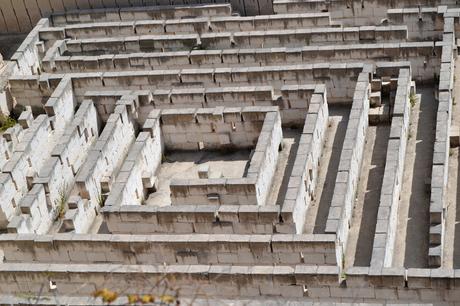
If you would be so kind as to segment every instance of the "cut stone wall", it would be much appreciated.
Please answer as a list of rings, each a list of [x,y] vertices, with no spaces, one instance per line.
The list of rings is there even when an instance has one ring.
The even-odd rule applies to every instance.
[[[214,109],[197,109],[165,110],[161,111],[162,133],[166,150],[218,150],[238,148],[254,148],[246,177],[238,178],[192,179],[173,179],[170,184],[172,205],[216,203],[222,204],[259,205],[264,205],[269,192],[272,180],[277,164],[279,148],[282,144],[281,118],[274,107],[261,107],[229,108],[218,107]]]
[[[319,12],[326,11],[330,13],[332,19],[341,22],[344,26],[355,25],[368,25],[372,26],[380,23],[383,19],[387,18],[387,10],[403,8],[405,10],[412,11],[416,10],[420,7],[421,11],[431,11],[431,8],[440,5],[456,5],[456,0],[443,0],[439,1],[433,0],[407,0],[397,1],[379,0],[364,2],[357,0],[312,1],[286,0],[275,0],[273,5],[275,13],[282,14],[288,13],[311,12]],[[425,20],[426,23],[432,20]]]
[[[392,267],[397,225],[400,195],[404,169],[406,148],[410,118],[410,101],[412,93],[415,98],[415,89],[411,89],[411,73],[410,69],[401,69],[399,74],[393,112],[385,164],[385,170],[382,183],[382,188],[380,196],[376,228],[374,239],[371,263],[372,268],[378,270],[384,267]]]
[[[350,220],[351,220],[354,205],[357,186],[359,178],[368,122],[369,101],[370,87],[370,74],[367,72],[362,72],[358,78],[354,97],[341,154],[333,196],[326,224],[325,233],[337,234],[337,263],[343,262],[343,253],[345,249],[348,237]]]
[[[210,6],[200,5],[190,7],[184,6],[162,6],[161,1],[155,1],[154,6],[138,7],[130,7],[129,2],[118,2],[114,0],[94,1],[77,0],[75,1],[49,1],[34,0],[23,3],[13,3],[9,1],[1,1],[0,6],[1,15],[0,22],[0,33],[25,33],[31,30],[36,23],[41,18],[49,17],[53,13],[57,13],[51,17],[54,24],[65,23],[72,23],[106,21],[139,20],[175,18],[179,18],[187,16],[212,16],[216,15],[227,16],[231,15],[232,11],[230,4],[223,4]],[[272,7],[270,2],[264,2],[263,6],[259,6],[257,1],[248,2],[248,7],[240,5],[239,1],[234,1],[233,8],[239,11],[243,14],[252,15],[257,15],[264,12],[267,14],[272,13]],[[136,2],[136,5],[141,5],[141,2]],[[175,4],[189,4],[175,2]],[[262,12],[258,7],[264,8]],[[88,9],[97,9],[92,11]],[[214,3],[210,0],[209,3]]]
[[[311,100],[305,122],[304,128],[300,138],[293,171],[289,179],[288,188],[282,210],[283,223],[291,223],[295,225],[295,229],[298,234],[302,233],[304,228],[305,222],[306,212],[314,195],[319,169],[319,162],[322,152],[325,135],[329,121],[328,106],[326,97],[326,93],[322,94],[314,94]]]
[[[210,87],[251,86],[265,85],[269,82],[276,90],[285,85],[298,85],[300,79],[303,84],[325,84],[328,94],[328,101],[332,103],[350,101],[354,94],[355,82],[364,65],[363,63],[318,63],[313,64],[285,65],[281,67],[277,66],[195,69],[139,71],[74,74],[68,73],[72,78],[74,93],[78,101],[83,101],[86,91],[116,91],[122,88],[126,90],[153,90],[162,88],[166,86]],[[29,100],[29,103],[41,103],[42,97],[49,97],[52,91],[63,75],[56,75],[30,76],[14,76],[9,79],[12,94],[17,99]]]
[[[76,183],[79,190],[79,194],[82,198],[90,200],[94,204],[100,203],[101,199],[102,193],[109,190],[119,168],[132,143],[135,140],[133,123],[129,117],[126,105],[119,105],[115,107],[114,113],[109,118],[103,130],[94,146],[92,146],[88,153],[87,158],[76,178]],[[108,190],[102,190],[101,183],[104,183]]]
[[[111,233],[124,234],[176,233],[231,234],[271,234],[277,232],[275,226],[279,223],[280,217],[280,208],[276,206],[242,205],[188,205],[177,205],[161,207],[146,205],[131,205],[116,207],[104,206],[101,211]],[[290,233],[295,233],[293,229]]]
[[[149,125],[149,131],[141,132],[134,143],[131,147],[123,163],[115,181],[112,187],[112,191],[105,202],[105,205],[121,206],[122,205],[141,205],[145,199],[146,195],[146,189],[151,188],[154,178],[162,159],[163,146],[159,120],[154,118],[150,118],[144,127],[144,131]]]
[[[452,116],[452,95],[454,79],[454,64],[457,52],[454,52],[455,44],[455,37],[454,18],[445,18],[442,46],[441,64],[439,81],[438,108],[436,118],[436,128],[431,183],[430,206],[430,233],[429,263],[430,267],[440,267],[443,255],[444,226],[445,222],[447,205],[447,193],[449,161],[450,138],[449,138]]]
[[[261,296],[287,297],[319,299],[340,299],[348,301],[355,301],[360,299],[385,301],[394,303],[425,302],[453,302],[458,300],[458,289],[455,274],[458,270],[422,269],[387,268],[382,270],[382,275],[369,275],[369,267],[356,267],[346,270],[347,280],[345,286],[338,281],[340,272],[338,267],[319,265],[272,266],[258,265],[250,267],[233,265],[157,265],[81,264],[77,265],[40,263],[9,263],[1,265],[0,276],[4,284],[0,289],[2,293],[10,294],[28,292],[36,292],[50,281],[54,281],[60,293],[76,296],[89,296],[98,289],[96,285],[98,280],[103,281],[105,286],[117,292],[151,292],[155,294],[163,294],[159,292],[152,292],[152,284],[145,279],[156,280],[163,278],[166,272],[180,290],[181,295],[193,297],[200,296],[226,297],[231,298],[242,297],[255,298]],[[110,273],[110,278],[106,278],[107,273]],[[130,281],[125,281],[128,274]]]
[[[6,228],[9,220],[16,214],[20,199],[28,192],[31,182],[39,170],[44,164],[49,153],[50,148],[49,139],[49,134],[51,131],[49,124],[49,118],[45,115],[41,115],[34,120],[29,128],[25,131],[21,141],[15,147],[11,157],[3,167],[0,175],[2,184],[0,192],[1,204],[1,217],[2,228]]]
[[[63,234],[47,235],[45,240],[36,235],[9,235],[1,235],[0,248],[5,252],[5,262],[28,262],[80,264],[84,263],[155,264],[181,264],[185,265],[198,264],[272,264],[295,265],[300,263],[323,265],[335,265],[335,242],[333,236],[323,235],[318,237],[311,235],[300,235],[296,237],[289,235],[232,235],[204,234],[192,236],[186,235],[138,235],[134,236],[122,235],[105,235]]]
[[[236,47],[243,49],[254,48],[303,47],[306,41],[319,46],[328,44],[332,42],[344,44],[353,44],[368,43],[377,41],[398,43],[407,41],[407,28],[403,26],[380,26],[378,27],[353,27],[341,28],[333,27],[296,29],[298,30],[279,30],[232,32],[194,34],[158,35],[141,35],[122,37],[72,39],[65,42],[66,53],[70,55],[81,55],[122,54],[143,52],[176,51],[188,51],[195,47],[200,47],[204,49],[230,49]]]
[[[40,40],[44,41],[48,44],[58,40],[66,39],[105,38],[108,36],[124,36],[147,35],[170,34],[210,33],[227,32],[256,31],[292,29],[294,27],[304,28],[330,26],[330,19],[328,13],[303,13],[301,14],[286,14],[251,16],[244,17],[238,16],[210,16],[194,18],[172,19],[160,19],[136,21],[126,21],[74,24],[67,24],[60,26],[53,25],[40,30]]]
[[[89,91],[85,93],[85,98],[91,99],[95,104],[104,123],[113,110],[116,103],[123,95],[130,95],[138,98],[137,119],[142,125],[153,109],[205,108],[213,108],[221,106],[228,107],[236,107],[240,108],[250,106],[264,107],[271,106],[278,106],[280,110],[282,124],[286,126],[303,125],[311,97],[314,92],[320,93],[325,91],[325,87],[323,84],[311,85],[283,85],[280,90],[282,94],[275,94],[275,89],[271,86],[250,86],[228,87],[207,87],[160,89],[150,92],[149,90],[119,91],[114,92],[102,91]]]
[[[342,59],[348,62],[373,62],[386,59],[390,57],[394,60],[410,60],[414,69],[414,75],[418,80],[428,82],[432,81],[434,74],[438,74],[438,69],[440,62],[439,55],[442,47],[432,42],[400,42],[392,43],[379,41],[379,43],[353,44],[346,45],[342,44],[322,46],[312,46],[273,48],[243,49],[201,50],[170,52],[146,52],[131,54],[123,54],[84,56],[76,56],[62,55],[65,50],[61,49],[59,54],[57,48],[50,48],[43,61],[43,69],[47,72],[57,71],[64,72],[80,72],[137,70],[170,68],[177,69],[187,67],[193,68],[198,67],[206,68],[215,67],[237,67],[246,65],[257,66],[292,63],[322,63],[338,59]]]

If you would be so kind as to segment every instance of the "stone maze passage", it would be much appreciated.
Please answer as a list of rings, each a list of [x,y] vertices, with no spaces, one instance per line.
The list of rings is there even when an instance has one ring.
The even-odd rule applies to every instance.
[[[13,56],[0,59],[0,304],[24,304],[24,295],[36,297],[38,305],[52,305],[56,296],[69,305],[103,303],[92,295],[105,287],[121,294],[115,304],[127,303],[127,294],[168,294],[176,299],[217,300],[272,302],[329,302],[422,303],[460,302],[460,195],[459,191],[460,85],[457,70],[457,37],[460,32],[460,9],[455,1],[311,0],[236,1],[229,3],[173,3],[157,1],[127,1],[129,7],[112,7],[106,0],[83,6],[82,1],[49,1],[38,14],[32,7],[44,1],[27,3],[28,19],[8,19],[10,9],[19,17],[24,0],[16,9],[0,1],[0,32],[29,32]],[[172,285],[159,293],[147,279],[160,279]]]

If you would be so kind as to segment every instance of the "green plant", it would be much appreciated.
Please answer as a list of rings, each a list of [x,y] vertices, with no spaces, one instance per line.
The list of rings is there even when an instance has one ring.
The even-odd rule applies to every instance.
[[[415,93],[411,93],[409,99],[409,101],[411,105],[411,107],[414,107],[417,101],[417,97]]]
[[[0,132],[4,132],[5,131],[11,127],[12,127],[17,124],[16,120],[9,116],[6,116],[2,114],[0,114]]]
[[[454,96],[452,99],[453,105],[456,105],[456,100]]]
[[[67,186],[66,184],[62,186],[61,187],[58,192],[58,198],[55,202],[57,210],[56,218],[54,219],[60,219],[64,218],[66,210],[66,205],[68,198]]]

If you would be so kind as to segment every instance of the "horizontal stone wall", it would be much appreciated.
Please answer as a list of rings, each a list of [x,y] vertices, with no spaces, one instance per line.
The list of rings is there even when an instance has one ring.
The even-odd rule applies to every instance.
[[[69,9],[63,10],[50,16],[53,25],[57,26],[69,24],[75,24],[92,22],[96,23],[105,22],[136,21],[193,18],[216,16],[231,16],[232,12],[232,8],[230,4],[223,3],[210,5],[205,4],[199,5],[193,5],[177,6],[166,3],[160,5],[139,7],[140,4],[136,3],[135,7],[128,7],[116,8],[118,7],[100,6],[99,8],[85,9]]]
[[[210,178],[208,179],[173,179],[170,183],[171,199],[172,205],[192,205],[207,204],[230,205],[262,205],[265,203],[259,203],[257,195],[257,178]]]
[[[330,12],[331,18],[340,22],[345,26],[356,25],[371,25],[379,24],[383,19],[387,18],[387,10],[403,8],[405,11],[407,8],[416,9],[420,6],[422,11],[426,10],[430,12],[430,8],[440,5],[456,5],[456,0],[444,0],[440,1],[432,0],[424,0],[420,1],[412,0],[393,1],[381,0],[376,0],[367,2],[363,2],[359,0],[354,0],[350,1],[344,0],[322,1],[277,0],[274,2],[274,12],[280,14],[288,13],[311,12],[318,12],[325,11]]]
[[[87,91],[116,91],[122,88],[126,90],[152,90],[161,88],[165,86],[182,86],[186,84],[190,87],[208,87],[249,86],[264,85],[268,82],[277,89],[285,85],[295,85],[308,83],[315,84],[325,84],[328,92],[328,101],[332,103],[349,101],[353,96],[356,80],[364,65],[363,63],[346,63],[340,64],[318,63],[313,64],[285,65],[281,71],[278,66],[275,66],[201,69],[164,70],[124,72],[115,72],[71,74],[74,91],[77,101],[82,101]],[[58,83],[63,75],[54,75],[44,74],[40,76],[17,76],[10,78],[9,82],[13,97],[20,103],[40,103]],[[19,102],[32,100],[35,102]]]
[[[303,124],[307,111],[307,107],[313,92],[324,92],[325,86],[321,84],[316,85],[285,85],[281,87],[281,95],[275,94],[273,86],[248,86],[212,88],[214,87],[161,89],[151,91],[145,90],[106,92],[102,91],[89,91],[85,93],[85,98],[93,100],[104,123],[114,108],[115,104],[124,94],[138,97],[137,105],[137,122],[143,124],[153,109],[192,108],[212,108],[220,106],[229,107],[234,107],[259,106],[263,107],[270,106],[279,106],[283,125],[288,126]]]
[[[348,302],[359,300],[394,303],[433,302],[458,302],[460,298],[458,294],[458,280],[455,276],[458,270],[422,269],[410,269],[398,268],[384,269],[381,275],[369,275],[369,267],[359,267],[351,268],[346,271],[347,283],[339,283],[338,279],[340,272],[338,267],[319,265],[273,266],[261,265],[249,266],[209,265],[136,265],[102,264],[104,263],[71,265],[66,264],[8,263],[0,266],[0,278],[4,285],[0,289],[1,293],[11,294],[26,293],[36,293],[51,281],[55,282],[60,294],[71,294],[75,296],[90,295],[102,286],[111,290],[130,293],[145,292],[156,294],[163,294],[160,287],[159,292],[153,291],[151,282],[146,280],[161,280],[166,273],[169,283],[179,290],[182,297],[210,296],[234,298],[262,296],[321,299],[333,298]],[[53,292],[42,290],[44,296],[52,296]]]
[[[333,196],[326,224],[325,233],[337,234],[337,262],[343,263],[343,253],[345,249],[347,241],[350,221],[352,216],[357,186],[359,179],[368,122],[369,101],[370,87],[370,74],[367,72],[362,72],[359,76],[354,97],[341,154]]]
[[[411,73],[410,69],[401,69],[399,75],[393,111],[393,114],[385,163],[385,170],[383,178],[377,217],[377,223],[375,232],[371,262],[371,268],[378,270],[384,267],[391,267],[393,259],[397,225],[400,195],[404,168],[406,148],[410,118],[410,103],[411,95],[415,95],[415,89],[411,91]]]
[[[300,28],[330,26],[330,19],[328,13],[303,13],[301,14],[288,14],[252,16],[245,17],[237,16],[215,16],[196,18],[148,20],[138,21],[124,21],[97,23],[90,23],[65,25],[61,27],[48,27],[40,30],[40,40],[47,42],[65,39],[73,39],[92,38],[112,36],[130,36],[152,34],[178,34],[216,32],[227,32],[276,30],[289,29],[295,27]]]
[[[378,45],[374,43],[325,46],[304,46],[297,48],[286,47],[273,49],[269,48],[247,49],[201,50],[153,53],[122,54],[91,56],[62,56],[64,49],[59,54],[57,48],[49,49],[42,63],[44,71],[75,72],[112,71],[155,69],[194,67],[210,68],[219,67],[260,66],[291,63],[318,63],[344,59],[348,62],[364,61],[372,63],[376,61],[386,60],[390,58],[394,60],[410,60],[413,67],[413,76],[422,81],[431,81],[438,68],[440,61],[441,46],[435,46],[435,42],[409,42],[393,43],[379,42]]]
[[[175,51],[188,51],[195,47],[200,47],[208,50],[213,49],[231,49],[237,47],[242,49],[249,48],[303,47],[307,43],[317,45],[327,45],[334,42],[345,44],[369,43],[378,41],[399,43],[407,40],[407,28],[403,26],[382,26],[369,29],[369,27],[359,27],[339,28],[335,27],[321,28],[312,28],[293,30],[280,30],[212,33],[196,34],[156,35],[135,35],[137,36],[79,39],[66,41],[66,53],[72,55],[122,54],[144,52]]]
[[[408,34],[411,39],[430,40],[436,41],[442,38],[444,23],[444,19],[443,15],[446,11],[447,7],[445,6],[421,7],[421,9],[416,6],[409,8],[396,8],[387,10],[387,15],[390,22],[396,24],[405,24],[408,28]]]
[[[4,252],[6,262],[14,262],[67,263],[71,264],[90,263],[150,264],[181,264],[185,265],[200,264],[227,264],[244,265],[248,264],[287,265],[294,265],[303,263],[315,265],[335,265],[335,245],[334,236],[326,235],[269,235],[220,235],[216,234],[176,235],[91,235],[59,234],[42,236],[6,234],[0,237],[0,247]]]
[[[294,227],[290,225],[291,232],[287,232],[285,228],[283,231],[277,229],[285,227],[283,224],[279,225],[280,215],[280,208],[276,206],[240,205],[178,205],[162,207],[139,205],[128,205],[130,206],[111,207],[105,206],[101,211],[110,232],[120,234],[140,234],[163,233],[184,233],[247,234],[295,233]]]
[[[67,23],[78,23],[85,22],[135,20],[177,18],[188,16],[210,16],[217,15],[226,16],[231,15],[232,11],[231,6],[227,4],[209,5],[198,5],[190,7],[181,6],[163,6],[171,4],[168,2],[155,1],[144,4],[140,1],[136,1],[132,3],[128,1],[120,2],[113,0],[104,0],[90,1],[86,0],[64,1],[53,0],[49,1],[35,0],[18,3],[10,0],[3,0],[0,4],[0,33],[26,33],[32,29],[41,18],[48,18],[53,12],[52,20],[54,24]],[[259,13],[257,6],[249,10],[248,15],[258,15]],[[238,1],[234,1],[233,8],[239,10],[245,7],[240,5]],[[266,2],[264,8],[269,10],[264,14],[271,14],[271,3]],[[178,5],[187,3],[177,3],[178,2],[171,3]],[[247,4],[252,4],[258,1],[252,1]],[[149,5],[144,7],[137,7],[143,5]],[[211,0],[208,3],[212,3],[215,1]],[[93,12],[89,9],[95,9]]]
[[[267,113],[272,112],[277,109],[274,107],[259,107],[229,108],[220,107],[216,108],[205,108],[165,109],[161,111],[161,128],[166,150],[220,150],[224,148],[255,148],[262,129],[265,121]]]
[[[306,212],[314,195],[319,168],[319,162],[322,152],[325,135],[328,125],[329,120],[328,106],[326,97],[326,93],[312,95],[303,131],[299,143],[292,173],[289,179],[288,188],[281,212],[283,221],[286,224],[290,223],[295,225],[295,229],[298,234],[302,233],[305,223]]]

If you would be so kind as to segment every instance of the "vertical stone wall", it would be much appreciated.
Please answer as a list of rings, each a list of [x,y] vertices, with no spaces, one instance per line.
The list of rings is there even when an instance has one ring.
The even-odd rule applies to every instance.
[[[358,78],[346,133],[340,157],[340,161],[332,201],[327,220],[325,232],[337,235],[337,263],[343,263],[343,255],[346,245],[355,198],[357,186],[359,179],[368,122],[370,86],[369,81],[370,74],[366,72],[362,72]]]
[[[404,165],[409,125],[411,85],[411,73],[410,69],[401,69],[399,75],[391,126],[385,165],[385,169],[382,186],[378,211],[376,231],[374,237],[371,265],[374,268],[379,270],[383,267],[391,267],[392,263],[397,223],[398,218],[399,202]]]
[[[104,204],[107,206],[136,205],[141,205],[146,195],[146,188],[152,187],[151,183],[155,174],[158,170],[163,155],[161,130],[160,129],[159,118],[148,118],[144,128],[144,132],[140,132],[136,140],[130,149],[127,156],[122,165],[115,182],[112,187],[112,191]]]
[[[114,113],[110,116],[104,128],[95,145],[89,151],[87,158],[76,178],[76,182],[81,198],[89,199],[94,203],[99,202],[102,194],[102,188],[101,183],[104,181],[111,185],[112,176],[115,169],[119,167],[123,159],[135,137],[134,134],[135,133],[133,124],[128,114],[126,106],[122,105],[118,105],[115,109]]]
[[[283,133],[281,127],[281,118],[279,112],[269,112],[265,117],[264,123],[256,146],[254,155],[252,156],[250,165],[247,176],[250,180],[252,178],[256,179],[256,191],[257,203],[264,206],[271,189],[273,176],[274,176],[277,164],[279,153],[283,140]]]
[[[325,135],[329,120],[328,104],[326,98],[326,93],[321,94],[313,94],[309,105],[304,127],[299,143],[296,158],[294,164],[293,171],[289,180],[287,193],[282,209],[284,223],[291,221],[295,224],[296,232],[302,233],[305,222],[306,212],[310,204],[316,185],[319,168],[319,161],[322,153]]]
[[[454,79],[454,73],[456,53],[455,48],[455,35],[454,18],[445,18],[444,23],[444,27],[443,44],[441,58],[441,66],[439,78],[439,91],[438,98],[439,102],[436,117],[436,131],[434,147],[432,172],[431,183],[430,206],[430,236],[429,261],[430,267],[438,267],[441,265],[443,254],[444,225],[446,216],[447,202],[448,169],[450,141],[449,138],[452,114],[452,95]]]

